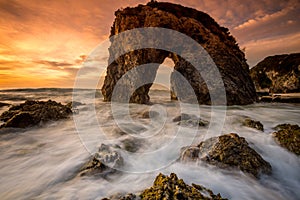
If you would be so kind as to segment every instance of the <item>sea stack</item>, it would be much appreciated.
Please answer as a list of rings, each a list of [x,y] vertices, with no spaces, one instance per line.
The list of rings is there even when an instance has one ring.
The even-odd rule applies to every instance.
[[[189,8],[176,4],[152,1],[147,4],[131,8],[129,7],[115,12],[115,19],[112,27],[110,36],[114,36],[127,30],[131,30],[136,28],[153,27],[160,27],[175,30],[188,36],[194,40],[206,50],[215,63],[222,78],[224,84],[226,95],[227,105],[242,105],[254,103],[257,99],[254,85],[249,74],[249,67],[246,61],[244,53],[240,49],[234,37],[231,36],[228,29],[220,26],[217,22],[206,13]],[[210,97],[210,93],[204,80],[196,69],[187,61],[173,52],[168,52],[157,49],[140,49],[132,51],[120,56],[112,62],[107,68],[107,74],[102,88],[102,92],[105,101],[111,101],[114,88],[119,79],[127,72],[135,67],[148,63],[155,63],[157,64],[142,72],[152,83],[155,78],[157,69],[167,56],[174,61],[174,69],[186,78],[189,84],[193,89],[199,104],[212,104]],[[148,93],[152,84],[147,84],[138,88],[131,96],[129,102],[145,104],[149,103],[150,99]],[[112,44],[109,49],[110,59],[115,58],[115,56],[122,46],[120,45],[116,46],[111,39]],[[175,79],[172,72],[171,77],[171,87],[175,92],[177,85],[182,84]],[[131,42],[139,42],[138,35],[135,41]]]
[[[300,93],[300,53],[295,53],[293,54],[288,54],[269,56],[264,59],[251,69],[251,76],[254,82],[257,92],[281,93]]]

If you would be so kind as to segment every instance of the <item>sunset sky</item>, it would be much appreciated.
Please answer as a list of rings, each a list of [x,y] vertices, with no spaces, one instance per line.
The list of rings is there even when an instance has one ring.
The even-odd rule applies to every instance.
[[[83,61],[98,44],[107,39],[114,19],[114,11],[122,7],[135,6],[140,3],[144,4],[149,1],[125,0],[0,0],[0,88],[49,87],[72,87],[74,83],[74,78]],[[248,63],[251,67],[266,56],[277,54],[300,52],[300,0],[261,0],[257,1],[249,0],[171,0],[168,2],[174,2],[206,12],[221,25],[227,27],[238,42],[241,48],[245,48]]]

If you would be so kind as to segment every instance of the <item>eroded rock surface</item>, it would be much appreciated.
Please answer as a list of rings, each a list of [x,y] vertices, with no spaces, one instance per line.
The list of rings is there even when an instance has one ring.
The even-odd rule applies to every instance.
[[[275,127],[278,131],[273,133],[273,135],[276,139],[276,140],[279,144],[287,149],[292,152],[299,156],[300,154],[300,127],[297,125],[285,124],[281,124]]]
[[[5,122],[1,127],[1,128],[5,127],[24,128],[40,124],[46,122],[50,121],[54,121],[67,118],[73,111],[67,106],[50,100],[46,101],[28,101],[19,105],[10,107],[9,110],[1,114],[0,119],[1,121]]]
[[[272,169],[270,163],[266,161],[253,149],[249,146],[245,138],[241,137],[234,133],[223,135],[218,137],[214,137],[206,140],[202,142],[196,146],[192,146],[184,148],[181,155],[181,161],[195,161],[199,159],[207,163],[218,166],[218,167],[228,169],[233,168],[237,168],[244,172],[249,173],[258,178],[260,174],[271,174]]]
[[[228,105],[239,104],[250,104],[257,100],[254,85],[249,75],[249,66],[247,65],[244,53],[240,50],[235,39],[230,34],[228,29],[220,26],[207,14],[194,9],[175,4],[159,2],[151,2],[146,5],[142,5],[132,8],[126,8],[115,12],[116,17],[112,26],[110,36],[114,36],[127,30],[146,27],[159,27],[172,29],[185,34],[193,39],[201,45],[209,54],[215,63],[222,77],[225,86],[227,102]],[[181,101],[189,101],[195,96],[199,104],[212,104],[209,93],[213,92],[216,86],[212,86],[212,91],[209,91],[205,81],[198,71],[187,61],[175,53],[157,49],[141,49],[132,51],[115,58],[118,53],[125,49],[123,42],[127,42],[128,45],[134,45],[140,41],[140,34],[135,34],[132,41],[126,38],[122,42],[117,42],[111,39],[112,44],[109,50],[110,55],[109,60],[111,63],[107,68],[107,73],[102,90],[105,101],[111,101],[114,88],[116,84],[123,75],[130,70],[138,66],[149,63],[157,63],[142,69],[140,75],[134,74],[134,82],[128,78],[124,83],[122,87],[131,88],[130,92],[123,90],[115,95],[119,96],[125,96],[132,93],[128,102],[147,104],[150,100],[148,93],[151,86],[155,78],[157,69],[166,57],[170,57],[174,62],[175,66],[174,69],[186,78],[189,83],[185,83],[173,72],[171,76],[172,99],[176,99],[174,91]],[[216,75],[207,69],[204,73],[210,81],[214,82]],[[159,42],[160,38],[152,37],[148,39],[154,44]],[[145,80],[151,83],[140,87],[137,85]],[[187,92],[185,84],[190,85],[194,92]],[[185,48],[179,38],[174,46],[181,45],[181,48]],[[222,99],[216,99],[217,104],[226,104]],[[206,59],[201,59],[201,65],[206,66]],[[122,91],[125,91],[123,95]]]
[[[300,53],[296,53],[287,55],[289,54],[271,56],[267,57],[256,65],[255,67],[251,68],[251,76],[255,85],[257,91],[266,91],[272,93],[287,93],[300,92]]]

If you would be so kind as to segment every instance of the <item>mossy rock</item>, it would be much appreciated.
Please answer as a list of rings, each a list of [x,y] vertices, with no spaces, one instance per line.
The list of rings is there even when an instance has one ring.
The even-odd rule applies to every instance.
[[[225,200],[225,198],[222,198],[220,194],[214,194],[211,190],[204,187],[196,184],[188,185],[181,179],[179,179],[175,173],[171,173],[169,177],[160,173],[156,178],[154,182],[152,187],[146,189],[138,195],[139,194],[132,194],[130,193],[126,195],[115,195],[109,198],[105,198],[101,200],[195,200]]]
[[[186,184],[182,179],[178,179],[178,178],[175,173],[171,173],[170,176],[166,176],[162,174],[159,174],[156,178],[152,187],[143,191],[140,195],[141,199],[144,200],[170,199],[177,200],[199,199],[208,200],[219,200],[223,199],[220,194],[215,195],[212,191],[202,186],[194,184],[192,184],[192,186]],[[208,195],[203,195],[205,194],[210,194]]]
[[[300,154],[300,127],[297,125],[285,124],[281,124],[275,127],[275,129],[279,131],[273,133],[273,135],[276,139],[277,142],[283,147],[294,153],[299,156]]]
[[[271,174],[272,170],[270,163],[264,160],[255,150],[250,147],[245,138],[241,137],[234,133],[230,133],[222,136],[210,138],[202,142],[196,146],[191,146],[183,148],[180,159],[183,161],[195,161],[200,160],[223,169],[229,169],[236,168],[242,171],[252,175],[257,178],[262,174]]]
[[[260,121],[256,121],[249,118],[247,118],[243,121],[243,125],[248,127],[258,129],[256,130],[264,131],[263,125]]]

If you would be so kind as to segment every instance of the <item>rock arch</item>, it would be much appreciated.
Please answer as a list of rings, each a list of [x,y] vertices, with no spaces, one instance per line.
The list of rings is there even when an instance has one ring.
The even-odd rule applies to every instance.
[[[214,61],[219,70],[223,80],[226,92],[227,105],[240,104],[250,104],[257,100],[254,85],[249,75],[249,67],[246,61],[244,53],[240,50],[235,40],[229,33],[228,29],[220,26],[207,14],[191,8],[184,7],[180,5],[168,3],[150,2],[146,5],[142,5],[132,8],[126,8],[115,12],[116,17],[113,25],[111,29],[111,36],[115,35],[124,31],[136,28],[147,27],[161,27],[175,30],[185,34],[197,41],[207,51]],[[157,49],[140,49],[125,54],[115,59],[107,68],[107,72],[102,89],[101,88],[105,101],[110,101],[115,86],[118,80],[128,71],[138,66],[149,63],[156,63],[143,70],[143,78],[147,77],[149,82],[153,82],[155,78],[157,69],[167,56],[171,58],[176,66],[173,68],[186,78],[194,90],[200,104],[211,104],[210,97],[206,84],[197,70],[188,62],[176,54]],[[147,84],[134,91],[129,102],[147,104],[150,100],[148,93],[152,84]],[[171,76],[171,87],[178,93],[176,85],[181,84],[173,73]],[[117,50],[113,46],[113,41],[110,50],[110,59],[113,59]]]

